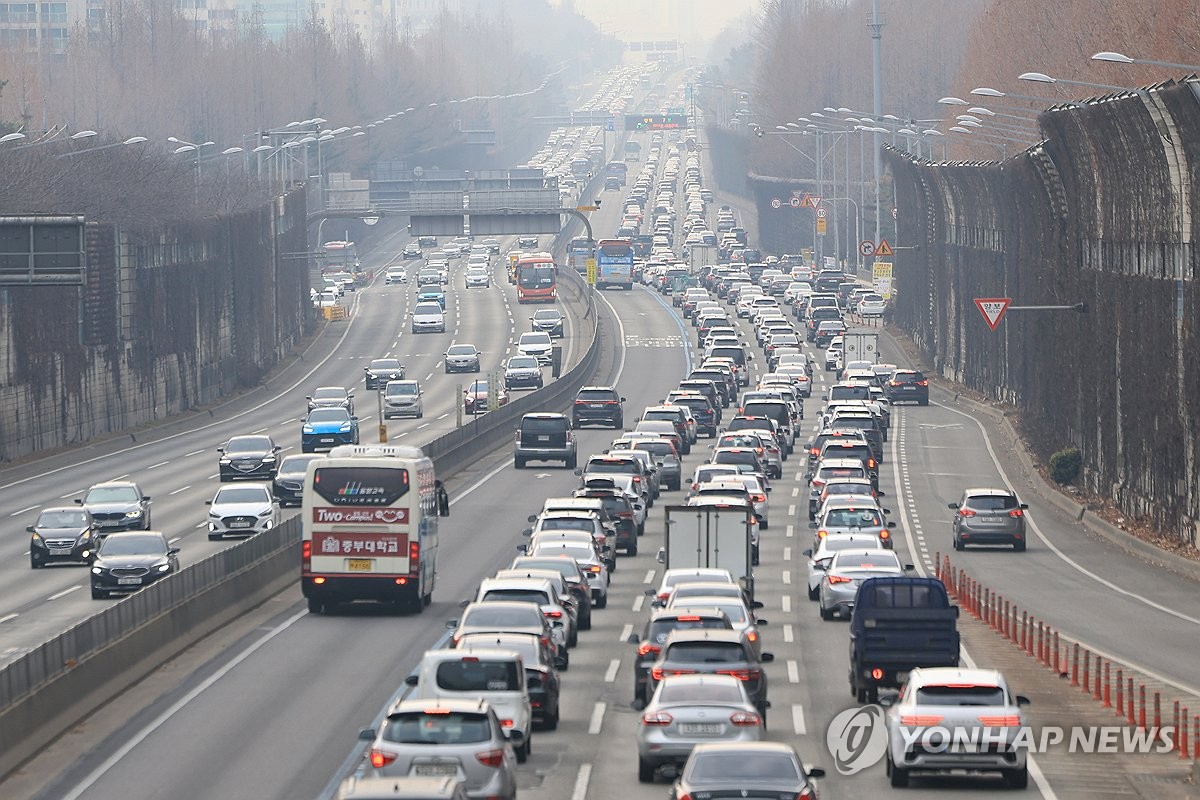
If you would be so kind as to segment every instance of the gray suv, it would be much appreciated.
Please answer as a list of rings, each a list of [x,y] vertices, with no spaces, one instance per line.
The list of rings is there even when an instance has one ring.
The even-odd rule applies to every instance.
[[[514,448],[514,467],[521,470],[529,460],[554,461],[563,460],[567,469],[575,469],[577,465],[577,444],[571,430],[571,422],[565,415],[552,413],[528,413],[523,416],[516,431],[516,442]]]
[[[967,544],[994,545],[1011,545],[1016,552],[1026,551],[1026,531],[1024,511],[1028,509],[1027,505],[1020,502],[1015,494],[1007,489],[987,488],[974,488],[965,490],[959,503],[951,503],[947,506],[956,512],[953,522],[953,544],[956,550],[963,551]]]

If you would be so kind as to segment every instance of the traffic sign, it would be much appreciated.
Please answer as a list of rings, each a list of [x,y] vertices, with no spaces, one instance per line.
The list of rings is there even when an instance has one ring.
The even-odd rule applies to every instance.
[[[825,217],[819,216],[816,222],[816,233],[819,235],[825,235],[827,232],[827,221]]]
[[[605,126],[605,130],[609,132],[615,131],[615,117],[610,116],[606,120]]]
[[[975,298],[974,302],[979,309],[990,329],[994,331],[997,327],[1011,303],[1011,298]]]
[[[816,213],[818,219],[826,219],[827,215],[827,210],[824,208],[817,208]]]
[[[875,254],[875,245],[873,241],[869,240],[863,240],[859,243],[858,250],[861,256],[865,257],[869,257]]]
[[[890,256],[894,255],[894,251],[886,239],[882,239],[879,243],[875,250],[875,256]]]
[[[804,202],[801,198],[793,197],[789,201],[791,208],[801,208]]]
[[[586,265],[587,283],[591,286],[595,286],[597,282],[597,262],[595,257],[588,257],[586,260]]]
[[[591,212],[599,210],[600,206],[598,205],[581,205],[575,207],[577,211],[584,211]]]
[[[773,209],[779,209],[782,204],[780,198],[776,197],[771,199],[770,204]]]
[[[822,198],[821,196],[817,195],[806,194],[804,197],[804,203],[806,207],[817,209],[819,208]]]
[[[898,209],[895,207],[893,207],[891,213],[894,220],[898,219]]]

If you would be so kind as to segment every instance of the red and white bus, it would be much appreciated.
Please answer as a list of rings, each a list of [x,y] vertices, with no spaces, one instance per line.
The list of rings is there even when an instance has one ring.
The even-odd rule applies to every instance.
[[[556,282],[556,266],[552,256],[545,252],[521,255],[516,268],[516,281],[519,303],[554,303],[557,297]]]
[[[418,447],[378,445],[348,445],[334,448],[325,458],[315,459],[308,467],[302,498],[302,590],[311,613],[322,613],[345,601],[374,600],[418,613],[429,604],[435,583],[438,542],[438,517],[448,514],[448,501],[435,477],[433,463]]]

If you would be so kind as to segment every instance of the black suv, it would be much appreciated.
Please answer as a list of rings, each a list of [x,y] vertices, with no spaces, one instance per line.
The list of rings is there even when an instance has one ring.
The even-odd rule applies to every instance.
[[[622,429],[624,425],[622,404],[626,401],[613,387],[585,386],[578,391],[573,404],[572,415],[573,428],[593,424],[607,424],[615,429]]]
[[[921,371],[900,369],[894,372],[891,379],[884,387],[888,400],[893,403],[908,401],[914,401],[921,405],[928,405],[929,401],[928,386],[928,381]]]
[[[523,416],[517,428],[514,452],[514,468],[523,469],[529,460],[563,460],[567,469],[575,469],[577,465],[577,445],[571,430],[572,426],[570,421],[565,415],[553,413],[528,413]]]

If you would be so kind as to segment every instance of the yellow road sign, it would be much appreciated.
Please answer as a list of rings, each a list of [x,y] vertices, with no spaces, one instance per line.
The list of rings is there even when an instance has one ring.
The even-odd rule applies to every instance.
[[[596,259],[594,257],[590,257],[586,260],[587,282],[590,286],[595,286],[597,279],[597,272],[598,272]]]
[[[826,217],[818,216],[816,223],[816,231],[818,235],[825,235],[827,232],[827,222]]]
[[[596,205],[583,205],[579,206],[575,206],[577,211],[597,211],[600,206]]]

